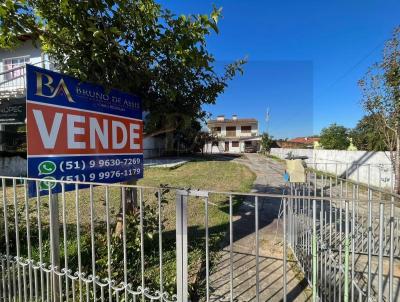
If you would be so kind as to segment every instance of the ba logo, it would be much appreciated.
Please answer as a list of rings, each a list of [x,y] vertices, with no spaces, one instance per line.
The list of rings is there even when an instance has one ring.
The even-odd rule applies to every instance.
[[[54,80],[53,79],[50,75],[36,71],[36,95],[39,96],[49,98],[54,98],[59,92],[63,92],[69,102],[73,103],[75,102],[72,98],[67,86],[63,78],[62,77],[56,86],[56,83],[53,84]],[[45,86],[46,88],[46,93],[44,90]]]

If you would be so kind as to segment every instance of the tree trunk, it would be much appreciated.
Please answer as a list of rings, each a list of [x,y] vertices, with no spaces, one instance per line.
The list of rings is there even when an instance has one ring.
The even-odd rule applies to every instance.
[[[138,201],[137,192],[137,188],[127,187],[122,187],[121,190],[121,200],[120,211],[117,216],[117,220],[114,232],[114,236],[121,238],[122,234],[123,226],[123,212],[122,207],[123,207],[122,203],[126,204],[125,205],[125,215],[133,215],[135,211],[139,208]],[[125,184],[132,185],[136,185],[138,181],[134,180],[130,180]],[[122,195],[122,190],[125,190],[125,200],[123,200]]]

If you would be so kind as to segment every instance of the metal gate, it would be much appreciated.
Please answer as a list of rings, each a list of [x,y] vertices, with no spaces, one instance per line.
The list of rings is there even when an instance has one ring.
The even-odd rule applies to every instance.
[[[314,171],[309,171],[306,184],[293,185],[273,194],[242,193],[186,190],[176,188],[94,184],[75,183],[75,191],[64,191],[65,182],[59,182],[63,193],[29,197],[28,188],[33,181],[39,189],[39,179],[1,177],[1,219],[0,227],[1,245],[0,300],[5,301],[250,301],[285,300],[342,301],[395,301],[399,299],[399,278],[400,234],[398,196],[337,177]],[[276,224],[276,237],[272,241],[267,232],[271,224]],[[238,242],[244,238],[251,247],[248,254]],[[266,252],[271,245],[277,251],[275,259]],[[238,207],[245,207],[246,213],[239,217]],[[293,293],[302,283],[301,293],[294,297]],[[138,200],[129,198],[133,190]],[[226,221],[220,224],[214,217]]]

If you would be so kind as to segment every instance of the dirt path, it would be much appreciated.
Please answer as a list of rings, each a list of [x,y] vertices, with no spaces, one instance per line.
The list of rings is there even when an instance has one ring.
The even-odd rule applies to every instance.
[[[259,236],[260,240],[259,259],[259,301],[281,301],[283,297],[283,256],[281,236],[281,221],[277,221],[281,199],[259,198]],[[233,254],[233,287],[234,301],[256,301],[256,293],[255,228],[254,197],[243,203],[234,217],[233,231],[234,235]],[[257,175],[253,188],[253,192],[266,193],[282,193],[284,189],[284,183],[283,179],[284,165],[276,161],[257,154],[247,154],[242,158],[234,160],[246,165]],[[215,267],[210,277],[211,295],[211,301],[230,301],[230,260],[229,245],[223,249],[220,261]],[[287,278],[288,282],[287,291],[287,301],[308,301],[309,289],[307,289],[307,283],[300,275],[292,270],[288,269]],[[292,265],[288,262],[288,267]]]

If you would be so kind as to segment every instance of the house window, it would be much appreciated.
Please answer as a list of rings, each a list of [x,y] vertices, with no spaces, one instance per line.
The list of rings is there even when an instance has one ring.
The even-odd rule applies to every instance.
[[[231,137],[235,137],[236,135],[236,127],[232,126],[234,127],[230,126],[232,127],[226,127],[226,136]]]
[[[241,126],[241,132],[244,133],[250,133],[251,131],[251,126]]]
[[[217,133],[221,133],[221,127],[214,127],[213,129],[212,127],[212,132]]]
[[[22,56],[24,57],[19,57],[3,59],[3,70],[4,72],[10,70],[17,68],[17,67],[25,65],[25,64],[30,62],[30,57],[28,56]],[[18,69],[11,72],[5,73],[5,80],[10,80],[19,76],[23,75],[24,71],[22,69]]]
[[[239,142],[237,141],[232,141],[232,147],[239,147]]]

